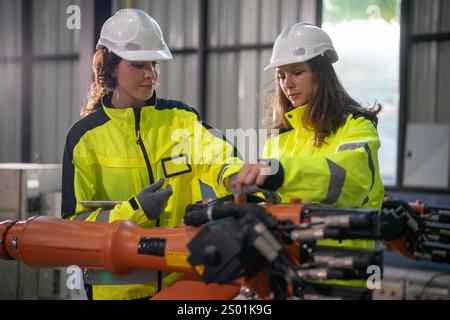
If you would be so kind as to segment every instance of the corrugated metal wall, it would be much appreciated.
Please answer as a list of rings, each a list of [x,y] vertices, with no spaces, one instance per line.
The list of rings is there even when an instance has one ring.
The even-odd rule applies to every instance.
[[[82,0],[33,0],[32,5],[33,22],[32,31],[33,50],[31,54],[33,62],[30,74],[32,78],[31,132],[32,138],[31,143],[32,161],[50,163],[62,161],[62,155],[65,137],[70,126],[78,117],[78,112],[82,99],[78,92],[79,79],[78,60],[71,58],[67,59],[61,57],[67,55],[78,54],[80,30],[68,30],[66,23],[69,16],[66,11],[69,5],[80,5]],[[0,162],[21,162],[21,115],[22,93],[21,70],[22,60],[21,47],[22,35],[21,1],[0,0],[0,59],[4,60],[0,65],[0,72],[2,79],[0,83],[0,125]]]
[[[21,18],[20,20],[21,5],[20,1],[0,0],[0,59],[4,60],[0,62],[0,162],[4,162],[19,161],[21,148],[21,65],[20,60],[11,60],[11,58],[17,58],[21,56]]]
[[[32,160],[44,163],[61,162],[66,134],[72,123],[77,119],[81,101],[78,89],[79,72],[78,67],[78,60],[46,60],[33,62],[33,71],[32,118]],[[80,5],[81,0],[33,0],[33,55],[48,55],[56,57],[62,55],[78,54],[80,30],[69,30],[66,25],[67,15],[66,10],[69,5]]]
[[[450,49],[450,41],[428,41],[424,42],[413,42],[409,67],[408,88],[408,122],[425,123],[450,123]],[[412,0],[411,34],[414,35],[443,33],[450,31],[450,1],[446,0]]]

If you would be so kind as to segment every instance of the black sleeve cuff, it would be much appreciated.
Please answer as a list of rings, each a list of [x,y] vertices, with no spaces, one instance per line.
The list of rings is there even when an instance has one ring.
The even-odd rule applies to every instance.
[[[135,210],[135,211],[139,209],[139,206],[135,197],[132,197],[129,201],[130,204],[133,210]]]
[[[278,170],[273,174],[268,176],[261,188],[271,191],[275,191],[279,189],[282,185],[284,180],[284,170],[280,162],[276,159],[274,158],[270,158],[272,159],[264,159],[260,162],[264,162],[270,165],[272,168],[278,166]]]

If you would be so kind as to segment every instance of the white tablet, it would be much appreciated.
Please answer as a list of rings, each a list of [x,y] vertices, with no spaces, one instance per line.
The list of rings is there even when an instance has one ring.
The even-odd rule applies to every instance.
[[[80,201],[80,204],[88,208],[93,209],[103,208],[107,209],[111,209],[116,205],[123,202],[124,201],[113,201],[99,200],[93,201]]]

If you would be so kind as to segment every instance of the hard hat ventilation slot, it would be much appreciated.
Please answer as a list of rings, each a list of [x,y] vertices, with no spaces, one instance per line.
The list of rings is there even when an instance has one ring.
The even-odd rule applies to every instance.
[[[133,43],[127,43],[124,48],[129,51],[134,51],[141,50],[141,46],[137,44]]]
[[[296,48],[293,53],[294,56],[300,56],[305,55],[306,51],[306,49],[302,47],[298,48]]]

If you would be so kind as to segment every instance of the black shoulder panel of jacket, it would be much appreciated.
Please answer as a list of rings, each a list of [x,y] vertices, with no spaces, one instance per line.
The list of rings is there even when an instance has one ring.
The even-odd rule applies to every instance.
[[[156,105],[155,109],[159,110],[170,109],[178,109],[183,110],[194,113],[199,121],[202,121],[201,117],[198,112],[198,111],[184,103],[180,101],[174,100],[165,99],[157,98]]]
[[[110,120],[110,119],[106,114],[103,109],[104,108],[99,108],[94,112],[79,120],[73,124],[68,133],[66,140],[66,148],[68,148],[69,153],[71,157],[69,159],[71,162],[73,150],[83,135],[87,132],[95,128],[104,124]]]
[[[63,157],[62,184],[62,195],[61,214],[62,218],[66,218],[75,213],[76,203],[74,185],[74,167],[72,162],[73,158],[73,150],[81,138],[86,132],[104,124],[110,120],[102,108],[101,108],[94,112],[74,123],[67,135]]]
[[[343,118],[346,119],[349,115],[353,115],[353,119],[357,119],[361,117],[365,118],[367,120],[371,121],[376,128],[377,126],[377,119],[372,117],[368,114],[361,111],[350,108],[346,108],[344,109]]]

